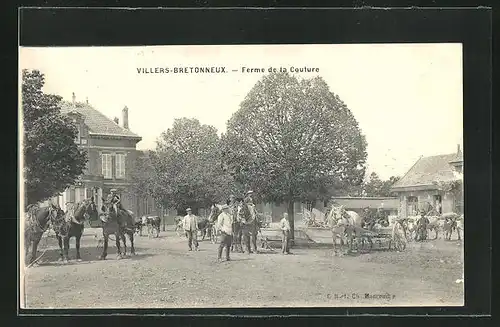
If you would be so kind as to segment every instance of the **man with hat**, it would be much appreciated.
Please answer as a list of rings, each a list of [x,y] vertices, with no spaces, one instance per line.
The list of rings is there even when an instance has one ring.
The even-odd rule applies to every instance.
[[[225,246],[226,261],[230,261],[230,250],[232,242],[233,228],[233,218],[231,215],[229,209],[231,208],[227,205],[222,205],[222,212],[219,214],[217,222],[218,228],[221,232],[220,239],[220,244],[218,250],[218,257],[217,259],[220,263],[222,255],[222,252]]]
[[[119,214],[119,210],[121,210],[126,211],[121,202],[120,196],[117,194],[117,190],[115,189],[111,189],[107,199],[108,202],[112,204],[115,211],[117,215]]]
[[[183,227],[188,238],[188,241],[189,251],[192,251],[192,245],[194,242],[195,248],[195,250],[198,251],[198,247],[199,245],[197,240],[198,224],[197,218],[196,216],[192,214],[192,212],[191,208],[187,208],[186,210],[187,214],[183,219]]]
[[[245,204],[249,204],[253,205],[254,204],[252,196],[253,196],[253,191],[251,190],[250,189],[247,193],[245,198],[244,201]]]
[[[389,225],[388,218],[385,213],[383,203],[381,203],[381,204],[378,208],[377,212],[375,215],[375,223],[376,223],[384,227],[386,227]]]

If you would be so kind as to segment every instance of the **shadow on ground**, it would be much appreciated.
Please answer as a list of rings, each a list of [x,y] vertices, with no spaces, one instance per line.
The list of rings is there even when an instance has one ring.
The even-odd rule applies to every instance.
[[[41,258],[37,262],[40,266],[55,265],[60,265],[60,249],[49,249],[44,252],[39,250],[37,256]],[[98,248],[95,246],[83,246],[79,248],[82,262],[86,262],[99,260],[103,250],[103,247]],[[157,255],[150,253],[145,253],[146,249],[135,247],[136,255],[131,255],[129,245],[127,248],[127,255],[124,259],[138,260]],[[109,246],[108,248],[106,260],[115,259],[117,258],[116,246]],[[76,261],[76,249],[72,246],[69,250],[69,257],[70,261],[69,264],[78,264],[82,263]],[[122,252],[123,254],[123,247]]]

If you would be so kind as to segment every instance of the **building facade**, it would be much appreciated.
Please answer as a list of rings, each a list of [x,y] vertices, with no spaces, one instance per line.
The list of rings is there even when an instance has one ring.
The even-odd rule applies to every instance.
[[[393,185],[392,190],[398,194],[400,206],[399,211],[401,217],[416,216],[424,206],[429,205],[441,214],[450,212],[463,213],[463,198],[462,185],[459,190],[451,191],[443,190],[439,183],[447,183],[459,181],[463,180],[463,155],[459,146],[457,152],[452,154],[432,156],[428,157],[421,157],[400,180]]]
[[[61,106],[61,112],[71,118],[78,128],[78,134],[75,142],[88,153],[88,162],[83,174],[79,179],[76,184],[70,187],[52,201],[59,204],[64,211],[68,203],[75,203],[92,196],[100,209],[102,202],[102,197],[106,198],[111,189],[116,189],[125,208],[129,209],[137,213],[138,205],[143,200],[137,198],[134,194],[132,186],[131,175],[140,152],[136,148],[137,143],[141,141],[141,137],[129,130],[128,107],[122,109],[122,122],[120,126],[118,117],[112,120],[87,103],[76,102],[74,93],[72,102],[63,102]]]

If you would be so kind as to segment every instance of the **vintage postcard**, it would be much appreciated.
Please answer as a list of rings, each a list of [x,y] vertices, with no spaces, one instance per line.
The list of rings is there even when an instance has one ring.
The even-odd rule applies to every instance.
[[[19,121],[21,225],[19,239],[21,308],[147,308],[464,306],[464,269],[462,47],[459,43],[427,44],[264,45],[95,47],[20,47],[20,86]]]

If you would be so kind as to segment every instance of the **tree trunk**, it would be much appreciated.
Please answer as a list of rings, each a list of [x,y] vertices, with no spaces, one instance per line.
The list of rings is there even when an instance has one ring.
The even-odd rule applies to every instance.
[[[292,200],[290,201],[288,201],[287,211],[289,220],[290,228],[290,244],[291,246],[294,245],[294,201]]]
[[[164,206],[160,206],[160,210],[162,222],[162,229],[165,233],[166,229],[166,219],[167,217],[165,215],[165,211],[163,207]]]

